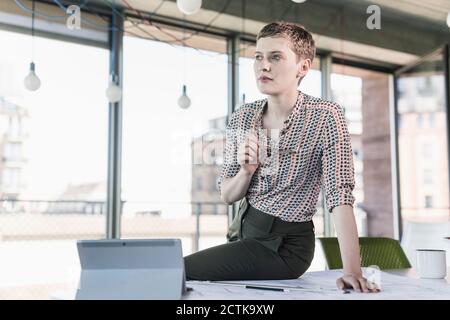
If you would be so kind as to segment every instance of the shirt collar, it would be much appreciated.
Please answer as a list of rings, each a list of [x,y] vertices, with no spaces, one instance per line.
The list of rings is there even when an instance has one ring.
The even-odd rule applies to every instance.
[[[300,91],[298,91],[298,94],[296,102],[287,119],[285,120],[284,125],[282,130],[286,130],[291,124],[294,118],[298,116],[302,108],[301,107],[305,98],[305,95]],[[252,128],[255,129],[262,129],[263,127],[263,114],[267,108],[268,106],[268,99],[266,98],[262,100],[261,99],[261,104],[259,104],[256,114],[253,120]]]

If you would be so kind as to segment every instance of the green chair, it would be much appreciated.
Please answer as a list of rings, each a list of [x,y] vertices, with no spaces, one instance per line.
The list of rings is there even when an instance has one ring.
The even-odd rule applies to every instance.
[[[411,268],[411,265],[408,259],[400,245],[399,241],[390,238],[376,237],[361,237],[359,239],[361,260],[361,267],[367,267],[374,265],[378,266],[381,270],[392,269]],[[326,261],[329,269],[339,269],[343,268],[339,245],[337,238],[318,238],[322,246]]]

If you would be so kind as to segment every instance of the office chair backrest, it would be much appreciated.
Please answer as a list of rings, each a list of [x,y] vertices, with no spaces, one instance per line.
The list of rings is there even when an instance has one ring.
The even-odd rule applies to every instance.
[[[361,266],[366,267],[374,265],[378,266],[381,270],[390,269],[410,268],[411,266],[398,241],[393,239],[380,237],[359,237],[361,262]],[[329,269],[339,269],[343,268],[339,245],[337,238],[318,238],[322,246],[327,264]]]

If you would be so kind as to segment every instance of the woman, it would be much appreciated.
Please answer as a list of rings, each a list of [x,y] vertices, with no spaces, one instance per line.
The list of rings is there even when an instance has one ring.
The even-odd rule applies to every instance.
[[[218,182],[221,199],[228,204],[241,200],[239,211],[227,233],[228,243],[201,251],[185,257],[186,276],[192,280],[232,280],[285,279],[298,278],[308,269],[313,258],[315,238],[312,218],[315,212],[320,188],[323,182],[328,210],[333,214],[343,262],[343,276],[336,280],[339,289],[350,288],[364,292],[374,292],[379,290],[368,284],[361,271],[357,230],[353,212],[354,173],[351,142],[342,109],[337,104],[307,95],[297,89],[301,81],[309,71],[315,54],[315,45],[311,34],[300,25],[275,21],[263,27],[257,37],[254,70],[258,88],[267,98],[241,106],[232,114],[227,130],[224,164]]]

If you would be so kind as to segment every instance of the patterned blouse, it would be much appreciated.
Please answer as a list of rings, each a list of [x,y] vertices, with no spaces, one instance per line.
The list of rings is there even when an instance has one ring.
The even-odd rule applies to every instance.
[[[261,162],[252,177],[246,196],[249,202],[254,208],[277,217],[285,221],[294,222],[310,221],[315,213],[321,186],[324,185],[326,203],[329,211],[339,205],[353,205],[355,200],[352,193],[355,186],[353,158],[350,137],[342,108],[337,104],[299,92],[295,106],[279,131],[278,140],[263,132],[263,114],[267,108],[267,99],[263,99],[241,106],[233,113],[227,126],[224,159],[217,185],[220,193],[223,179],[235,176],[240,171],[240,166],[237,162],[237,147],[244,141],[248,133],[253,132],[257,135],[260,148]]]

